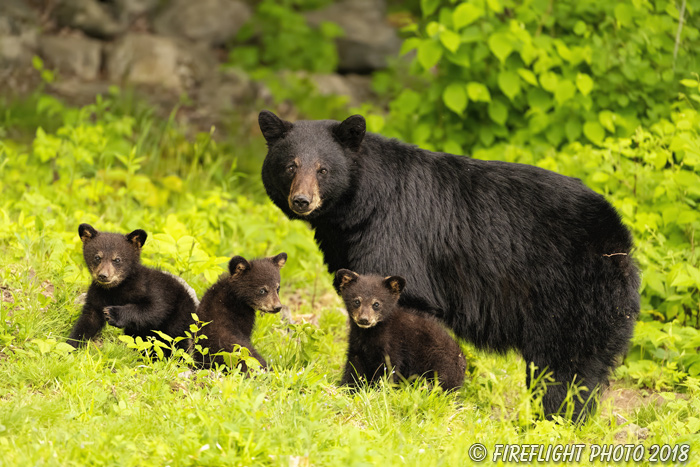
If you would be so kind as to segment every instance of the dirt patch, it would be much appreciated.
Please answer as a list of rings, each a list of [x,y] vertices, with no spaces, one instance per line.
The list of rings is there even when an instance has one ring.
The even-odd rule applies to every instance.
[[[654,404],[658,409],[666,401],[661,395],[648,390],[616,387],[612,386],[603,393],[602,402],[611,400],[614,411],[627,415],[633,415],[637,410],[650,404]],[[680,393],[678,396],[682,396]]]

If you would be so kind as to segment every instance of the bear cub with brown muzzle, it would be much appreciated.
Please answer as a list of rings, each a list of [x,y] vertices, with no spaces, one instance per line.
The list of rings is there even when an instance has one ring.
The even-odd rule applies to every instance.
[[[445,391],[461,388],[464,380],[466,367],[465,358],[456,342],[434,318],[416,314],[398,304],[399,297],[406,284],[405,278],[398,276],[382,277],[375,275],[361,275],[346,269],[341,269],[336,272],[335,285],[345,302],[350,320],[350,328],[347,361],[341,384],[355,387],[365,382],[374,384],[385,375],[390,375],[393,382],[418,376],[436,379]]]
[[[280,271],[287,259],[286,253],[281,253],[276,256],[249,261],[240,256],[233,257],[229,263],[229,274],[222,276],[219,281],[210,287],[204,295],[197,312],[200,321],[207,323],[200,332],[208,337],[198,342],[203,348],[208,348],[207,354],[195,350],[195,359],[199,365],[207,368],[228,363],[223,355],[215,355],[220,352],[232,352],[236,344],[249,350],[251,356],[258,360],[263,368],[267,367],[266,361],[253,347],[251,337],[255,323],[255,310],[270,313],[278,313],[283,309],[279,299]],[[247,366],[243,360],[235,364],[244,372],[249,371]]]
[[[147,237],[146,231],[138,229],[126,235],[98,231],[88,224],[80,224],[79,235],[83,245],[83,256],[93,279],[87,293],[87,297],[80,316],[74,325],[68,340],[69,344],[78,347],[98,334],[106,323],[124,330],[124,334],[145,339],[152,337],[161,339],[155,331],[160,331],[173,338],[183,337],[193,321],[192,316],[196,309],[196,296],[190,286],[185,286],[183,280],[169,273],[149,268],[140,264],[140,254]],[[177,345],[185,350],[190,343],[184,338]],[[169,355],[168,349],[163,349],[165,354]]]

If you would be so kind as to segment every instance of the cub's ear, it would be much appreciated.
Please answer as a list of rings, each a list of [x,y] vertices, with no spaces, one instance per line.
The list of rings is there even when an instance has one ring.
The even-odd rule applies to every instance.
[[[366,129],[366,123],[364,117],[360,115],[354,115],[349,117],[334,128],[333,133],[340,144],[354,151],[358,151],[365,135]]]
[[[127,240],[135,246],[140,249],[144,245],[147,238],[147,234],[144,230],[138,229],[126,235]]]
[[[386,288],[394,295],[398,295],[402,292],[406,285],[406,281],[403,277],[399,276],[389,276],[384,279],[383,283]]]
[[[279,268],[281,269],[285,264],[287,260],[287,254],[283,252],[269,259]]]
[[[241,256],[234,256],[229,263],[229,270],[231,277],[236,278],[240,277],[244,272],[249,270],[251,267],[250,263],[246,259]]]
[[[82,242],[85,243],[90,240],[96,237],[100,233],[90,225],[85,223],[79,225],[79,236]]]
[[[356,273],[347,269],[341,269],[336,272],[334,283],[334,287],[338,290],[342,292],[347,286],[358,279],[359,275]]]
[[[292,129],[293,125],[292,123],[285,121],[281,119],[273,113],[267,110],[262,110],[259,115],[258,120],[261,131],[269,146],[281,139]]]

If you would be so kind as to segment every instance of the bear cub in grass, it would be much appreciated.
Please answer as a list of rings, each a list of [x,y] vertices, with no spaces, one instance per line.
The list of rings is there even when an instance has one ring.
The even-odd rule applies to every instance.
[[[149,337],[159,337],[154,331],[160,331],[172,337],[184,336],[193,320],[192,315],[196,309],[196,296],[191,288],[181,279],[171,274],[146,267],[140,263],[140,254],[147,237],[146,231],[135,230],[127,235],[98,231],[88,224],[80,224],[79,235],[83,244],[83,256],[93,278],[80,316],[74,325],[67,342],[77,348],[99,333],[106,323],[124,330],[124,334],[145,339]],[[186,339],[177,344],[182,348],[187,348],[188,343]]]
[[[406,283],[405,279],[399,276],[382,277],[374,275],[360,275],[344,268],[336,272],[335,287],[340,290],[350,317],[350,332],[346,366],[341,385],[357,386],[364,380],[369,383],[375,383],[384,375],[394,370],[392,380],[397,383],[400,378],[419,376],[437,379],[444,391],[461,388],[465,377],[466,361],[457,343],[435,319],[415,314],[397,303]]]
[[[240,256],[233,257],[229,263],[229,274],[220,278],[218,282],[211,286],[204,295],[197,312],[200,321],[209,323],[200,332],[208,337],[197,343],[210,350],[205,356],[196,351],[196,359],[200,365],[209,368],[217,364],[224,364],[226,360],[223,355],[213,355],[219,352],[232,352],[235,344],[247,348],[252,356],[257,359],[263,368],[267,367],[266,361],[253,347],[251,337],[255,323],[255,310],[270,313],[278,313],[283,308],[278,296],[280,285],[280,270],[287,261],[287,253],[281,253],[276,256],[249,261]],[[243,361],[237,365],[244,373],[249,369]]]

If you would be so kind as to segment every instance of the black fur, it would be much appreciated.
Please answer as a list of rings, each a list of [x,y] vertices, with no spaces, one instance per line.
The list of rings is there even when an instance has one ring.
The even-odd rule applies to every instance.
[[[409,285],[400,300],[403,305],[433,312],[459,335],[480,347],[502,352],[514,348],[541,370],[549,369],[560,384],[549,387],[543,403],[547,414],[558,413],[570,381],[586,384],[589,389],[606,384],[611,369],[626,350],[639,312],[639,274],[631,257],[632,239],[614,208],[604,198],[574,179],[528,165],[480,160],[428,151],[368,132],[357,149],[338,136],[339,122],[326,120],[273,123],[286,129],[281,137],[268,141],[269,151],[263,165],[262,178],[269,197],[290,218],[307,220],[312,226],[330,273],[345,267],[361,273],[392,271],[407,278]],[[292,187],[314,187],[320,200],[315,210],[294,212],[289,202]],[[272,120],[269,113],[260,123],[265,135]],[[582,403],[576,404],[575,417],[584,411]],[[325,173],[307,168],[325,167]],[[294,161],[294,171],[285,170]],[[296,177],[306,177],[302,184]]]
[[[174,338],[184,336],[193,321],[191,315],[196,311],[195,302],[184,287],[174,276],[154,269],[148,268],[140,264],[140,252],[148,234],[142,230],[136,230],[127,235],[97,231],[89,224],[80,224],[79,234],[83,244],[83,257],[93,277],[81,315],[75,323],[68,339],[69,344],[77,347],[98,334],[107,322],[113,326],[124,329],[124,334],[145,339],[150,336],[158,337],[153,331],[158,330]],[[178,344],[183,348],[188,346],[186,338]]]
[[[218,282],[211,286],[204,295],[197,311],[199,321],[210,322],[200,331],[208,338],[197,342],[210,350],[205,356],[196,351],[196,359],[200,365],[208,368],[216,364],[222,365],[226,362],[222,355],[212,356],[220,351],[232,352],[235,344],[248,349],[251,355],[257,359],[263,367],[267,366],[265,359],[256,351],[251,342],[251,337],[255,323],[255,309],[271,313],[278,313],[282,307],[279,300],[280,270],[285,264],[287,257],[286,253],[281,253],[273,257],[255,260],[249,262],[240,256],[233,257],[229,264],[229,274],[221,277]],[[241,361],[238,366],[244,372],[248,371],[247,365]]]
[[[347,360],[341,385],[357,386],[365,382],[373,384],[390,371],[392,381],[398,382],[400,378],[409,379],[416,376],[436,377],[441,387],[446,390],[457,389],[462,386],[465,377],[466,361],[458,345],[438,322],[432,318],[419,315],[398,305],[398,299],[407,282],[400,276],[383,277],[372,275],[360,275],[342,268],[336,274],[335,286],[340,290],[350,318],[350,330],[348,342]]]

